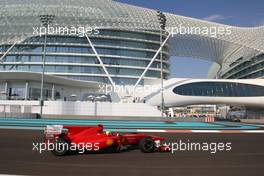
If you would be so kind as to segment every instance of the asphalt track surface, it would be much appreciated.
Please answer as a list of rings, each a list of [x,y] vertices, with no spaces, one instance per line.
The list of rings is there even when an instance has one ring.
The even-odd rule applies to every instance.
[[[264,172],[264,146],[263,133],[259,134],[199,134],[195,133],[189,134],[166,134],[168,133],[154,134],[168,138],[170,142],[175,142],[180,139],[187,141],[188,139],[192,142],[232,142],[232,148],[231,152],[217,152],[215,155],[208,152],[178,152],[174,154],[168,153],[160,153],[144,154],[137,150],[120,153],[114,153],[73,155],[61,157],[55,157],[49,152],[45,152],[40,154],[36,151],[32,151],[33,146],[31,142],[42,142],[43,137],[41,131],[27,130],[0,130],[0,174],[36,175],[101,175],[105,176],[110,175],[122,175],[126,176],[145,175],[159,175],[170,176],[178,175],[183,176],[187,175],[200,176],[219,176],[254,176],[259,175],[263,176]]]

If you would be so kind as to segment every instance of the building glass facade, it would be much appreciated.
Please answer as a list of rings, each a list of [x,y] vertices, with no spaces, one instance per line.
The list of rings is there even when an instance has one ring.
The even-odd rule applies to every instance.
[[[91,40],[102,60],[112,78],[116,84],[134,84],[140,76],[160,46],[160,38],[159,31],[138,31],[116,30],[104,29],[97,35],[90,36]],[[87,40],[85,37],[71,36],[48,36],[47,39],[45,72],[48,74],[65,77],[72,79],[109,83],[107,76],[102,68]],[[16,45],[3,60],[3,64],[0,65],[0,70],[9,71],[19,71],[42,72],[42,60],[44,41],[44,37],[31,37]],[[149,70],[146,74],[142,83],[140,84],[144,84],[144,80],[160,78],[160,56],[158,56],[151,66]],[[163,50],[164,76],[167,80],[169,73],[169,47],[167,43]],[[0,48],[0,56],[4,54],[11,45],[2,45]]]
[[[186,96],[199,96],[218,97],[257,97],[264,96],[264,87],[262,86],[246,84],[239,83],[225,82],[197,82],[193,83],[190,83],[178,86],[173,89],[173,92],[176,94]]]
[[[245,79],[260,78],[264,78],[264,54],[262,53],[248,60],[246,60],[242,57],[238,59],[234,62],[229,65],[230,68],[221,75],[221,78],[228,79]]]

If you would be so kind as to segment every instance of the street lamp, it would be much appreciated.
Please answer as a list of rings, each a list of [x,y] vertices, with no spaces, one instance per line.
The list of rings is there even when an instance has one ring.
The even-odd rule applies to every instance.
[[[164,92],[163,77],[164,77],[163,72],[163,53],[162,48],[160,52],[160,56],[161,72],[161,115],[163,119],[164,116]],[[162,45],[163,41],[163,31],[165,31],[166,23],[166,17],[161,11],[157,11],[157,14],[160,25],[160,45]]]
[[[41,107],[40,111],[40,115],[42,115],[44,102],[43,95],[44,80],[45,68],[46,52],[47,35],[48,28],[49,24],[51,24],[55,17],[54,15],[40,15],[39,17],[42,24],[45,28],[45,32],[44,43],[42,59],[42,68],[41,85],[40,106]]]

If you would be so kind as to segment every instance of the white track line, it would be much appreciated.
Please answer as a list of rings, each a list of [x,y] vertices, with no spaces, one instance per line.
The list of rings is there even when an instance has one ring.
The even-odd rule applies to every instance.
[[[167,131],[165,130],[158,130],[152,129],[154,130],[150,129],[138,129],[137,132],[151,132],[164,133]]]
[[[248,133],[264,133],[264,130],[244,130],[241,132]]]
[[[194,133],[221,133],[221,131],[217,130],[190,130]]]
[[[189,132],[184,132],[183,130],[179,130],[179,133],[206,133],[204,134],[209,133],[219,133],[217,134],[224,133],[253,133],[251,134],[258,133],[264,133],[264,130],[227,130],[230,132],[228,132],[225,130],[189,130]],[[139,132],[148,133],[177,133],[177,130],[168,130],[152,129],[138,129],[135,131]]]

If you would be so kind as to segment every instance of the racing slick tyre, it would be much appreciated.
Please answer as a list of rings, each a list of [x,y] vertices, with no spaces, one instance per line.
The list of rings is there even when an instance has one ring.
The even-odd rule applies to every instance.
[[[139,150],[140,148],[141,152],[146,153],[150,153],[154,152],[156,148],[155,143],[155,141],[150,137],[146,137],[142,139],[139,143]]]
[[[63,156],[67,154],[69,150],[69,146],[70,147],[68,142],[66,141],[61,137],[57,139],[56,140],[54,143],[54,150],[52,150],[52,153],[56,156]]]

